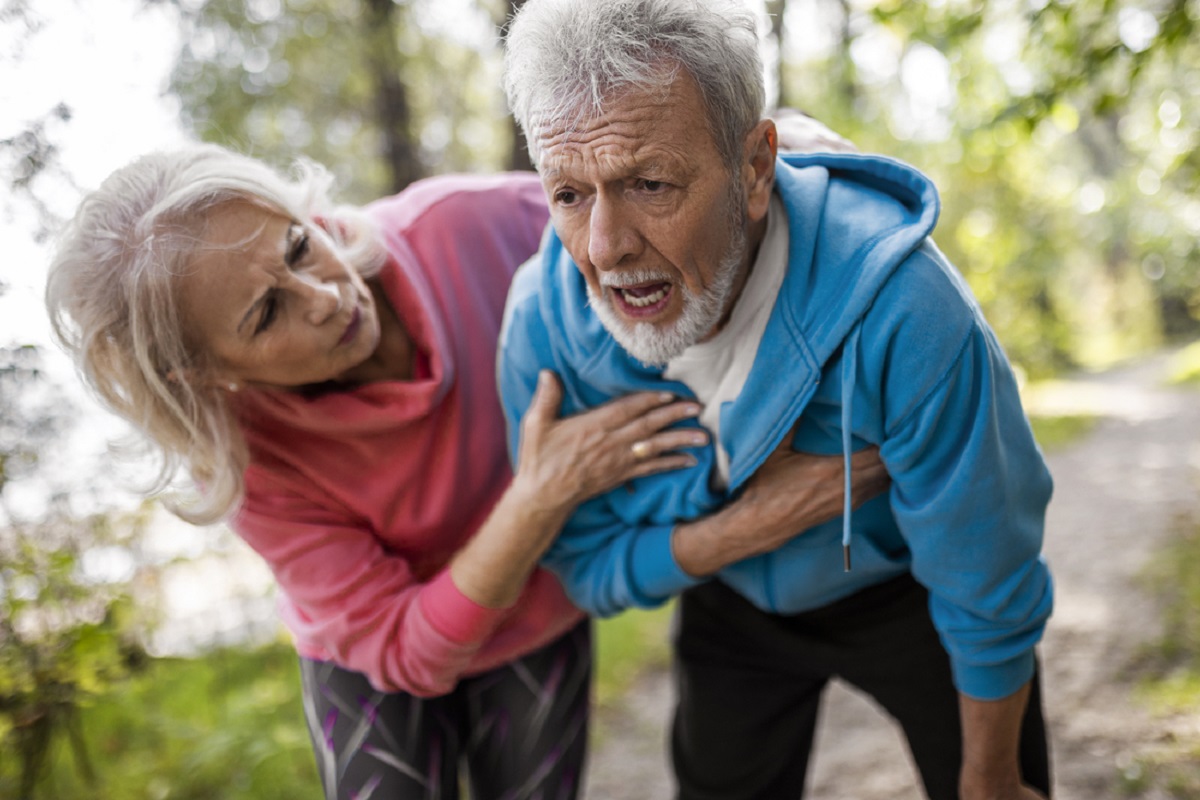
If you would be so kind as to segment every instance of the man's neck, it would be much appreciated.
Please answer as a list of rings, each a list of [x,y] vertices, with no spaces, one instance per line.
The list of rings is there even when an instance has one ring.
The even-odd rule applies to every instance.
[[[759,251],[766,234],[769,212],[759,220],[749,222],[745,232],[748,245],[728,299],[728,303],[716,326],[705,335],[700,341],[706,341],[715,336],[727,325],[749,279],[751,273],[757,260]]]

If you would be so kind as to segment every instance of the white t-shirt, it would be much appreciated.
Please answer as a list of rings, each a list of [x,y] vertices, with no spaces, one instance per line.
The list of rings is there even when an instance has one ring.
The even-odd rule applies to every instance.
[[[787,269],[789,239],[786,212],[778,195],[773,193],[769,207],[766,231],[748,279],[725,327],[712,338],[691,346],[667,364],[664,377],[684,383],[694,392],[704,408],[699,421],[712,433],[716,449],[716,474],[710,479],[717,488],[728,486],[729,458],[720,438],[720,412],[722,404],[736,398],[742,389],[754,363],[755,356]]]

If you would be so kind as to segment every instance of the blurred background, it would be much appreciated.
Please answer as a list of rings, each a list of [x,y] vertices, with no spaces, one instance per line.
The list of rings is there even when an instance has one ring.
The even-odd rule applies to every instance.
[[[50,341],[41,296],[53,233],[82,195],[113,170],[145,151],[197,139],[220,142],[285,168],[297,155],[321,161],[337,175],[340,200],[364,203],[431,174],[530,168],[498,84],[504,22],[520,1],[465,0],[0,0],[0,549],[0,798],[317,798],[319,793],[297,697],[295,660],[274,619],[269,575],[227,530],[178,524],[135,492],[148,464],[120,425],[96,408]],[[748,0],[760,13],[771,103],[806,110],[867,150],[896,155],[932,175],[942,191],[943,212],[934,238],[970,283],[1031,394],[1057,381],[1170,354],[1169,379],[1181,385],[1200,381],[1200,230],[1200,3],[1195,0],[949,0],[872,3],[855,0]],[[614,704],[639,671],[665,663],[665,612],[624,615],[601,626],[600,705]],[[1181,618],[1158,674],[1172,676],[1184,707],[1200,699],[1200,631],[1187,619],[1200,600],[1199,568],[1173,609]],[[1037,434],[1049,449],[1088,433],[1089,415],[1059,410],[1036,414]],[[1200,537],[1185,525],[1175,563],[1196,563]],[[1174,779],[1176,797],[1200,797],[1200,777]],[[1182,757],[1200,760],[1200,735]]]

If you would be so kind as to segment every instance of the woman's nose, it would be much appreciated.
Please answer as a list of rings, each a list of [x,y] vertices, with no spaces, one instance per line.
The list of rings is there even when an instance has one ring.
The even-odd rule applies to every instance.
[[[338,284],[319,280],[306,276],[297,276],[300,291],[305,301],[305,317],[310,324],[321,325],[335,315],[341,308],[342,300]]]

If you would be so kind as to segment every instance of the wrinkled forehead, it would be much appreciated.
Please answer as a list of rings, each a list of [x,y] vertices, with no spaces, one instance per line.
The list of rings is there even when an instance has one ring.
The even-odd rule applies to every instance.
[[[631,98],[644,99],[652,105],[661,105],[671,98],[681,75],[690,76],[678,62],[664,58],[649,64],[634,65],[627,74],[613,75],[581,74],[573,76],[570,82],[557,85],[545,94],[541,103],[535,103],[528,116],[530,133],[536,139],[585,128],[608,115],[615,106],[620,106]]]
[[[532,142],[537,150],[539,170],[550,165],[546,163],[573,150],[601,145],[623,156],[630,155],[655,139],[687,147],[715,146],[705,107],[696,82],[685,71],[677,70],[670,73],[670,80],[647,85],[629,85],[609,92],[596,102],[585,100],[585,104],[553,117],[545,117],[532,128]]]

